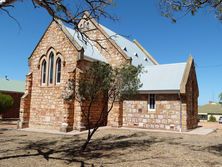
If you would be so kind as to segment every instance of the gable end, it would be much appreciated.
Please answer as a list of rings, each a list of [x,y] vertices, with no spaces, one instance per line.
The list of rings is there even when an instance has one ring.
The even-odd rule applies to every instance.
[[[49,29],[53,23],[57,23],[56,24],[61,30],[64,34],[69,40],[78,51],[81,51],[82,49],[82,47],[76,42],[74,40],[71,35],[64,26],[62,22],[59,20],[57,20],[53,19],[48,26],[41,37],[34,49],[31,54],[28,58],[30,61],[30,59],[37,48],[42,40],[46,33]]]
[[[191,56],[190,56],[187,61],[187,62],[183,76],[180,86],[180,92],[181,94],[185,94],[186,92],[186,85],[189,79],[190,73],[192,72],[195,74],[193,74],[195,79],[195,83],[197,91],[198,96],[199,95],[199,91],[198,86],[196,75],[194,63],[193,57]]]
[[[97,30],[98,30],[104,35],[107,40],[109,40],[109,41],[118,51],[123,57],[125,59],[128,61],[131,61],[131,57],[130,59],[123,50],[118,46],[114,40],[110,39],[109,35],[103,30],[94,18],[90,18],[90,16],[88,12],[85,12],[84,15],[92,22],[93,26],[95,26]]]

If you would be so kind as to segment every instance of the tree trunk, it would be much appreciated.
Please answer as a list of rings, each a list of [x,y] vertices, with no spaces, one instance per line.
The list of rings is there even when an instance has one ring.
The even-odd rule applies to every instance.
[[[89,134],[85,142],[82,146],[81,148],[81,152],[84,152],[88,145],[92,137],[91,133],[90,136]]]
[[[87,137],[87,138],[85,142],[82,146],[81,148],[81,152],[84,152],[88,145],[93,135],[97,130],[99,127],[95,127],[92,131],[91,133],[90,129]]]

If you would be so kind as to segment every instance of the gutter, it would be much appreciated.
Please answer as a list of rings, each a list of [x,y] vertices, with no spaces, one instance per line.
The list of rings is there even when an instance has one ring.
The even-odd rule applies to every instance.
[[[138,93],[141,94],[176,94],[180,93],[180,90],[138,90]]]

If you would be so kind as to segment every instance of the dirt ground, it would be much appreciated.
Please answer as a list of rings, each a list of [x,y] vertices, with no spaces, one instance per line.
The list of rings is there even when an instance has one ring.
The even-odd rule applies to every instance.
[[[79,153],[79,149],[83,142],[86,135],[82,134],[77,136],[68,136],[20,131],[13,129],[7,129],[0,126],[0,167],[28,167],[32,166],[36,167],[49,166],[57,167],[64,166],[75,166],[79,167],[88,166],[98,166],[139,167],[156,166],[154,167],[177,166],[194,166],[203,167],[207,166],[211,167],[213,166],[217,167],[222,166],[222,129],[219,129],[215,132],[205,136],[179,134],[173,133],[163,133],[140,131],[119,129],[107,130],[101,130],[96,133],[86,152],[81,154]]]
[[[218,129],[222,130],[222,124],[220,124],[217,122],[199,122],[199,126],[201,126],[207,128],[211,128]]]

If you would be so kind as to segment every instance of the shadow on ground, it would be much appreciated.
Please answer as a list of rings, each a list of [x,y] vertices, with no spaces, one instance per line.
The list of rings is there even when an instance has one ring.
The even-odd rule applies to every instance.
[[[222,144],[217,144],[219,145],[215,145],[208,147],[209,152],[210,152],[217,155],[222,156]]]
[[[197,145],[189,143],[184,143],[181,136],[175,137],[155,137],[152,135],[148,136],[148,134],[144,132],[137,132],[126,135],[122,134],[118,135],[106,135],[104,134],[93,139],[87,148],[85,152],[80,152],[80,148],[83,144],[85,140],[85,137],[81,135],[77,136],[72,136],[42,135],[42,137],[38,137],[38,134],[34,133],[34,137],[33,135],[30,139],[31,133],[24,132],[20,132],[14,133],[16,131],[4,129],[0,129],[0,144],[3,146],[12,143],[16,145],[9,147],[0,147],[0,160],[8,160],[20,158],[32,157],[40,157],[47,161],[52,160],[58,160],[62,161],[67,164],[78,163],[81,167],[86,166],[95,166],[91,162],[102,159],[108,159],[108,161],[102,164],[110,164],[117,165],[118,163],[131,161],[136,162],[138,161],[138,163],[144,160],[156,158],[151,156],[143,157],[146,159],[121,159],[121,157],[125,157],[125,155],[129,155],[135,152],[145,151],[150,151],[152,145],[157,144],[166,144],[171,146],[178,145],[188,148],[193,151],[205,151],[221,156],[222,154],[222,144],[212,146],[204,147]],[[7,131],[10,132],[10,135],[7,134]],[[157,159],[162,157],[157,156]]]
[[[0,156],[0,161],[3,160],[16,158],[33,157],[39,156],[43,158],[47,161],[51,159],[57,160],[61,160],[68,164],[73,163],[78,163],[82,166],[87,165],[93,165],[86,162],[89,160],[101,158],[115,159],[118,156],[123,154],[118,150],[124,150],[124,154],[132,152],[132,150],[143,150],[149,148],[153,144],[159,142],[163,142],[163,140],[160,140],[154,137],[150,137],[149,139],[138,139],[146,134],[142,133],[134,133],[130,135],[106,135],[93,140],[89,145],[85,152],[80,153],[80,148],[83,144],[85,139],[80,136],[66,137],[59,140],[53,139],[55,140],[49,139],[51,140],[42,139],[33,141],[29,139],[26,135],[20,134],[15,136],[11,138],[0,138],[1,144],[5,143],[14,142],[18,144],[17,148],[13,149],[0,149],[0,155],[2,152],[3,156]],[[26,138],[26,140],[19,140],[20,136]],[[6,130],[1,129],[0,134]],[[109,154],[111,150],[112,154]]]

